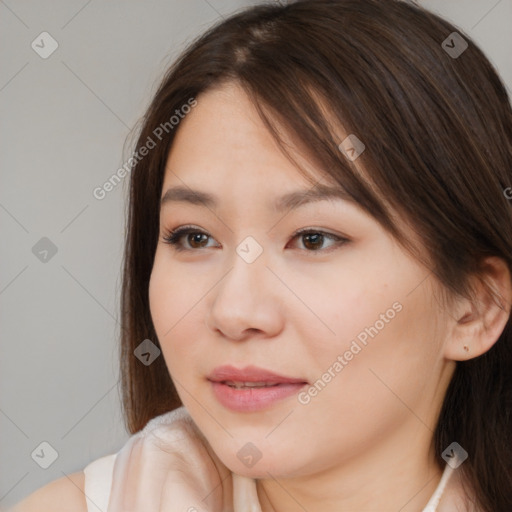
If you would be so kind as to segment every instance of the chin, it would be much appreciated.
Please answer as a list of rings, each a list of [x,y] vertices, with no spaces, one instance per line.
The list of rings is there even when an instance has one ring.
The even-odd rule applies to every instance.
[[[222,446],[219,451],[216,450],[217,455],[223,463],[230,471],[239,475],[256,479],[283,478],[298,476],[301,472],[301,467],[306,472],[307,464],[291,459],[288,451],[276,449],[276,447],[267,445],[259,449],[250,443],[244,444],[241,449],[239,444],[235,442],[234,445]]]
[[[223,418],[221,422],[226,428],[219,429],[218,424],[212,424],[210,417],[205,417],[202,411],[198,411],[198,416],[196,422],[219,459],[231,472],[244,476],[257,479],[262,478],[279,477],[286,478],[308,473],[309,465],[314,454],[297,446],[297,427],[293,423],[279,427],[279,431],[269,435],[275,422],[270,422],[263,417],[259,421],[259,425],[256,420],[248,421],[241,417],[232,422]],[[197,411],[192,410],[191,414]]]

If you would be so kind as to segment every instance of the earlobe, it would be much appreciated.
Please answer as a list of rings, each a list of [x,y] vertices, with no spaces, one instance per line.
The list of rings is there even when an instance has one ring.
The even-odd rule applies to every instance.
[[[446,341],[445,357],[452,360],[463,361],[475,358],[485,353],[492,348],[500,336],[509,320],[512,301],[512,286],[510,270],[503,259],[496,257],[487,257],[483,263],[485,285],[481,280],[476,281],[474,302],[465,299],[458,302],[458,307],[456,313],[450,320],[451,330]]]

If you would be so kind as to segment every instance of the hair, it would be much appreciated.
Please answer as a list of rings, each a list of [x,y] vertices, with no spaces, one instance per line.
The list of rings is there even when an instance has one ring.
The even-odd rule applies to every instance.
[[[142,340],[149,339],[159,346],[149,307],[148,286],[159,235],[159,209],[165,165],[176,131],[169,126],[169,117],[203,92],[235,81],[249,95],[263,122],[286,155],[293,160],[278,130],[278,124],[307,148],[319,171],[342,188],[407,250],[431,270],[446,293],[444,300],[459,296],[475,300],[474,278],[485,286],[482,258],[493,255],[503,259],[512,272],[512,209],[504,191],[512,184],[512,112],[507,92],[495,69],[476,44],[460,29],[420,6],[396,0],[306,0],[284,5],[260,4],[235,13],[192,41],[166,73],[140,125],[131,172],[121,304],[121,379],[124,420],[130,434],[139,431],[150,419],[182,405],[162,356],[146,367],[132,354]],[[474,503],[486,512],[512,511],[512,329],[509,309],[508,322],[495,344],[481,356],[457,363],[442,406],[433,439],[439,467],[445,465],[440,453],[455,440],[470,454],[459,470],[474,493]],[[369,176],[364,177],[342,152],[332,120],[366,145],[358,161]],[[456,30],[469,45],[456,59],[441,44]],[[393,221],[393,211],[417,233],[423,245],[421,249],[412,244]],[[141,159],[139,152],[154,136],[160,126],[166,126],[164,137]]]

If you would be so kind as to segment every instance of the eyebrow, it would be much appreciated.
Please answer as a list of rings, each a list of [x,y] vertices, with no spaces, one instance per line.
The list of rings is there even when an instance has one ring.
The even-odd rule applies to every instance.
[[[331,201],[342,200],[355,204],[355,200],[342,188],[323,185],[316,185],[313,189],[299,190],[285,194],[277,198],[274,204],[269,204],[270,207],[274,207],[277,212],[281,212],[284,210],[292,210],[309,203],[327,200]],[[205,207],[213,210],[217,208],[219,203],[216,197],[209,193],[202,191],[180,186],[176,186],[168,189],[161,198],[160,207],[171,202],[182,202]]]

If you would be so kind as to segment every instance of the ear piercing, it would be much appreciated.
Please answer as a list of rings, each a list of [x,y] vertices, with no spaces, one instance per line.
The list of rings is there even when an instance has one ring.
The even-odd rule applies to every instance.
[[[469,347],[467,345],[463,345],[465,346],[463,347],[466,352],[469,352]]]

